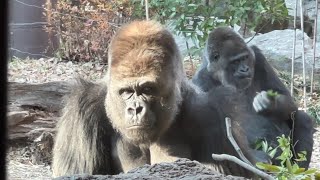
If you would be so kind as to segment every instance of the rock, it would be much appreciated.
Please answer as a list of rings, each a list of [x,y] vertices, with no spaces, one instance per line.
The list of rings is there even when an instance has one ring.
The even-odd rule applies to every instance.
[[[315,15],[316,7],[315,9],[316,0],[305,0],[304,2],[303,0],[304,11],[304,15],[305,15],[309,18],[313,20],[314,18],[315,20]],[[285,0],[285,3],[288,9],[288,12],[290,16],[294,16],[294,11],[296,0]],[[297,16],[300,17],[300,0],[298,0],[297,12]]]
[[[304,19],[304,28],[305,32],[310,36],[308,37],[313,37],[313,32],[316,15],[316,1],[314,0],[305,0],[307,1],[303,1],[303,7],[304,13],[303,11]],[[289,25],[290,29],[293,29],[293,22],[295,6],[296,0],[285,0],[285,3],[288,9],[288,13],[290,17],[290,21]],[[300,28],[301,24],[300,26],[300,0],[298,0],[297,11],[297,28]],[[318,38],[318,42],[320,42],[319,39],[320,35],[319,24],[319,17],[318,19],[318,29],[317,34]],[[318,18],[320,14],[320,11],[318,11]],[[319,2],[319,8],[320,6],[320,0]]]
[[[284,71],[291,72],[291,60],[293,47],[294,35],[294,30],[287,29],[285,30],[277,30],[264,34],[258,35],[252,39],[249,43],[249,45],[257,45],[261,49],[268,60],[276,69]],[[302,73],[302,34],[303,34],[301,30],[297,30],[295,61],[295,73]],[[312,65],[313,61],[313,53],[312,40],[304,33],[305,46],[304,47],[305,52],[306,68],[307,73],[311,72]],[[320,55],[320,43],[317,43],[316,48],[316,56],[315,73],[318,74],[320,73],[320,63],[319,59]],[[247,41],[252,38],[247,38],[246,41]]]
[[[57,180],[66,180],[70,179],[75,180],[86,180],[90,179],[101,180],[111,180],[122,179],[127,180],[142,179],[146,180],[157,179],[167,179],[184,180],[203,179],[218,180],[222,179],[231,180],[242,180],[246,179],[242,177],[228,176],[218,173],[208,168],[196,161],[192,161],[187,159],[180,159],[172,163],[162,163],[151,165],[145,165],[141,167],[132,170],[127,173],[123,173],[116,175],[82,175],[64,176],[54,179]]]

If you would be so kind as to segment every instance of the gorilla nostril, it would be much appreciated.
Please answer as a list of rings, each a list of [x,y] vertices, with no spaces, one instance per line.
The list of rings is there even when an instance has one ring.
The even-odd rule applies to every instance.
[[[127,113],[131,115],[136,115],[140,114],[143,110],[143,108],[144,107],[140,106],[136,108],[131,107],[127,108]]]
[[[143,108],[144,107],[140,106],[136,108],[136,114],[138,114],[142,112]]]
[[[127,107],[127,110],[128,114],[133,115],[135,112],[134,108],[129,107],[128,109]]]
[[[247,68],[243,68],[242,67],[241,72],[246,72],[250,69],[246,67]]]

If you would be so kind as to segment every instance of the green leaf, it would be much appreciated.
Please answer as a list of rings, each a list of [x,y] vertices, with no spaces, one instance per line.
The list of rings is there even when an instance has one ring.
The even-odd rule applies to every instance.
[[[274,148],[269,154],[269,155],[271,158],[275,158],[274,157],[277,151],[278,147]]]
[[[307,175],[316,173],[318,171],[315,169],[309,169],[303,173]]]
[[[255,164],[257,165],[256,166],[260,169],[261,169],[271,172],[280,172],[281,170],[281,168],[279,166],[268,164],[263,163],[259,162]]]
[[[299,168],[295,170],[294,173],[294,174],[298,174],[296,175],[300,174],[304,174],[305,170],[305,168]]]
[[[278,95],[278,93],[272,90],[268,90],[267,93],[268,96],[271,97],[277,97]]]

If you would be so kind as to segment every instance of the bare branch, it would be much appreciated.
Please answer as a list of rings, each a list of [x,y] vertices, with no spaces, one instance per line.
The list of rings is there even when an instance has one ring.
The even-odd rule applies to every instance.
[[[227,136],[229,140],[235,149],[241,159],[248,164],[252,166],[251,162],[246,158],[238,145],[234,138],[232,134],[231,125],[231,119],[228,117],[226,117],[225,120],[226,124]]]
[[[242,161],[236,157],[230,155],[224,154],[219,154],[221,155],[216,154],[212,154],[212,158],[217,161],[221,161],[226,160],[231,161],[235,163],[252,172],[256,174],[262,178],[268,180],[275,180],[275,178],[268,174],[254,167],[253,166]]]

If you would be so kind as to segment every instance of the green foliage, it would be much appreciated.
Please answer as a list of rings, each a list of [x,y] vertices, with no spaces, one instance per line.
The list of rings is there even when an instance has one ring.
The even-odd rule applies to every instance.
[[[309,114],[313,117],[314,117],[317,124],[320,124],[320,103],[318,104],[317,104],[313,106],[308,109],[308,114]]]
[[[226,24],[223,22],[219,22],[214,15],[218,13],[219,9],[215,5],[211,6],[206,6],[202,4],[202,0],[179,0],[175,1],[171,0],[150,0],[149,5],[150,17],[159,21],[163,23],[167,23],[172,25],[174,29],[176,34],[184,36],[187,39],[192,39],[196,45],[196,47],[192,47],[189,49],[190,53],[194,55],[200,53],[200,51],[204,46],[209,32],[215,27]],[[134,0],[133,3],[134,9],[133,16],[140,18],[144,18],[144,9],[140,6],[144,6],[143,1],[139,0]],[[174,21],[170,20],[174,19]]]
[[[278,147],[274,148],[270,146],[269,145],[267,141],[265,140],[260,139],[260,140],[257,141],[255,149],[258,150],[260,150],[267,153],[271,158],[274,158],[275,154],[277,151]]]
[[[255,1],[249,0],[232,0],[228,1],[220,0],[211,0],[209,4],[205,5],[203,0],[149,0],[149,9],[150,17],[160,21],[163,23],[170,23],[173,27],[176,33],[184,36],[187,40],[190,39],[197,45],[188,49],[192,55],[197,55],[201,52],[205,45],[206,40],[210,31],[216,27],[228,25],[233,26],[236,24],[240,26],[244,24],[248,28],[253,29],[258,25],[262,18],[271,18],[272,22],[277,19],[287,18],[288,12],[284,4],[284,0],[269,0],[271,1],[259,0]],[[133,0],[132,5],[134,10],[132,15],[136,18],[145,18],[144,0]]]
[[[47,0],[45,15],[51,26],[47,27],[47,31],[56,33],[60,39],[60,47],[56,55],[62,58],[66,58],[72,60],[106,60],[108,43],[114,31],[118,29],[114,27],[122,24],[113,23],[118,21],[119,14],[126,18],[137,19],[145,19],[145,0],[122,0],[118,1],[94,0],[81,0],[77,1],[71,0],[59,0],[54,8],[51,4],[51,1]],[[180,35],[184,36],[186,40],[191,39],[196,45],[188,49],[192,55],[198,55],[204,47],[209,32],[216,27],[224,25],[244,25],[252,30],[258,25],[262,18],[271,18],[272,22],[277,19],[287,17],[287,10],[284,4],[284,0],[269,0],[271,1],[259,0],[255,1],[249,0],[232,0],[228,1],[220,0],[210,0],[207,6],[203,0],[149,0],[149,11],[150,17],[164,23],[171,24],[175,32]],[[120,20],[125,22],[128,20]]]
[[[279,95],[278,92],[272,90],[268,90],[267,93],[268,96],[274,98],[275,98]]]
[[[291,150],[291,141],[290,137],[286,138],[283,134],[281,137],[278,137],[278,147],[276,147],[281,149],[281,154],[275,158],[281,161],[281,162],[279,166],[268,164],[262,163],[260,162],[255,165],[260,169],[267,171],[275,175],[277,180],[289,180],[293,179],[298,180],[308,180],[315,179],[320,180],[320,172],[319,172],[315,169],[311,169],[307,170],[304,168],[300,168],[297,163],[291,161],[293,154]],[[298,152],[298,157],[295,161],[306,161],[306,152],[304,151],[299,153]]]

